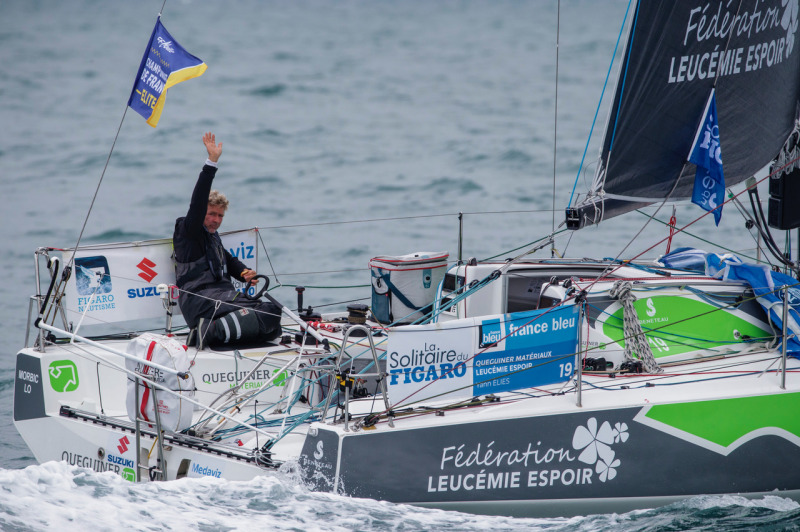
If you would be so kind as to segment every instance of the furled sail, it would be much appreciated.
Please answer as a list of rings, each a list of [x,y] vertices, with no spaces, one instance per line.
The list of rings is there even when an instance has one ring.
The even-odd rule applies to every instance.
[[[670,201],[687,199],[691,196],[696,166],[686,161],[710,91],[715,84],[721,149],[726,185],[731,186],[746,179],[767,165],[779,152],[795,126],[800,108],[800,44],[798,40],[798,0],[732,0],[699,2],[695,0],[647,0],[639,3],[635,12],[602,147],[601,157],[591,190],[583,201],[567,211],[567,226],[576,229],[669,197]]]

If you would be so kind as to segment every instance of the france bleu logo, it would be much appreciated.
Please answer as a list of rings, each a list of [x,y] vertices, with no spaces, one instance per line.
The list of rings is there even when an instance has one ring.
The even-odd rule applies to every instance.
[[[502,339],[502,324],[500,319],[492,319],[483,321],[480,327],[480,341],[479,348],[493,347]]]

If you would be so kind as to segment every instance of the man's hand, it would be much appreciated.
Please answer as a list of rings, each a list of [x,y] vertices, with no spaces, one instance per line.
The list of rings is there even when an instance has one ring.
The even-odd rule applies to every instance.
[[[215,135],[210,132],[206,132],[203,137],[203,141],[205,145],[208,152],[208,158],[213,162],[217,163],[222,151],[222,141],[218,144],[215,143]]]
[[[253,285],[252,280],[257,274],[257,272],[253,270],[249,269],[245,269],[240,274],[243,279],[247,282],[249,287],[252,283]]]

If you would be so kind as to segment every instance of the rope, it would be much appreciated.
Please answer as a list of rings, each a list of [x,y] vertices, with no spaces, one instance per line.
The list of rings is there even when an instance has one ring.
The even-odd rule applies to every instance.
[[[669,238],[667,242],[666,250],[666,254],[669,254],[672,242],[672,239],[674,235],[677,223],[676,214],[676,208],[674,204],[673,206],[672,215],[671,215],[668,226],[669,228]]]
[[[656,362],[638,319],[638,315],[633,304],[636,298],[631,292],[632,286],[629,281],[616,281],[610,292],[611,297],[619,300],[623,308],[624,337],[626,338],[624,349],[624,355],[626,359],[632,361],[634,352],[637,354],[647,372],[654,374],[663,373],[663,369]]]

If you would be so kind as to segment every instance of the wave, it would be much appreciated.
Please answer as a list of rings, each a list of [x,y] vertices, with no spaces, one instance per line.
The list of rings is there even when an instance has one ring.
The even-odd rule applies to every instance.
[[[276,84],[263,86],[252,90],[247,93],[253,96],[264,97],[268,98],[278,96],[286,90],[286,85],[279,83]]]
[[[128,231],[118,228],[114,228],[102,232],[98,234],[89,235],[84,238],[84,243],[97,243],[139,241],[158,238],[160,237],[151,234]]]
[[[280,185],[285,183],[280,177],[267,175],[269,176],[255,176],[247,178],[241,182],[244,185],[262,185],[266,184],[275,185]]]
[[[791,500],[772,496],[751,500],[736,496],[710,496],[696,497],[657,509],[570,518],[518,518],[472,515],[309,491],[296,476],[296,469],[287,466],[282,472],[248,481],[229,481],[213,478],[188,478],[176,481],[131,483],[110,472],[98,473],[61,462],[50,462],[18,470],[0,470],[0,528],[7,530],[65,530],[79,526],[93,530],[229,530],[280,529],[329,531],[437,530],[448,531],[547,531],[654,532],[658,530],[749,530],[765,526],[775,531],[800,528],[800,505]]]
[[[432,180],[425,188],[438,193],[457,194],[465,194],[473,192],[479,192],[484,190],[482,186],[473,180],[465,178],[459,178],[443,177]]]

